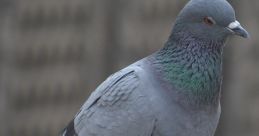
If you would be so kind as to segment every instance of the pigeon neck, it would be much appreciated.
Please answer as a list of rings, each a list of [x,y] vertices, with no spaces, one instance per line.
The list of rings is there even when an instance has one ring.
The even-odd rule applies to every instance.
[[[167,81],[181,93],[187,96],[186,98],[190,99],[196,103],[207,104],[217,104],[219,99],[221,82],[222,58],[222,51],[224,43],[225,42],[206,41],[191,37],[185,37],[177,40],[175,39],[170,39],[166,44],[164,48],[159,51],[155,54],[155,59],[154,63],[157,70],[162,74],[162,78]]]

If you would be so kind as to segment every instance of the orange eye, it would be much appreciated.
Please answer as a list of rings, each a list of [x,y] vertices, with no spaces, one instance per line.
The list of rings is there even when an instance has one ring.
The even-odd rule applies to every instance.
[[[210,17],[204,17],[203,20],[204,23],[210,26],[214,25],[215,23],[215,21]]]

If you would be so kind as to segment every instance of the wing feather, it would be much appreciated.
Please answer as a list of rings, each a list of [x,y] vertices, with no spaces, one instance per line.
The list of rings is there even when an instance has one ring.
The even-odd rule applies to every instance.
[[[120,71],[112,75],[108,78],[93,92],[77,114],[73,122],[74,126],[75,134],[78,134],[80,136],[133,136],[149,136],[146,132],[153,128],[152,123],[155,118],[149,118],[144,112],[148,111],[145,101],[143,98],[143,94],[140,93],[142,89],[139,89],[140,83],[140,78],[136,72],[137,68],[136,67],[132,68],[127,68]]]

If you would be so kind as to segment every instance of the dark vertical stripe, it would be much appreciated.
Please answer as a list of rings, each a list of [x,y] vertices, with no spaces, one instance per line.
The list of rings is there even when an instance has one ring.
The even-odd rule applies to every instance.
[[[120,48],[117,37],[118,37],[119,33],[118,29],[119,25],[119,17],[122,11],[118,8],[121,6],[120,0],[106,0],[105,5],[104,3],[105,13],[105,34],[105,58],[105,71],[104,75],[105,77],[109,75],[114,72],[116,64],[118,60],[118,54],[116,53],[120,52]]]

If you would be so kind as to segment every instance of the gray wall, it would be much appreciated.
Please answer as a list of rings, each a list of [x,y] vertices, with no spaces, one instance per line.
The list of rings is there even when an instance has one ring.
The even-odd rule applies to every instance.
[[[0,99],[0,135],[7,136],[54,136],[63,128],[74,115],[91,92],[110,74],[149,54],[162,47],[170,32],[175,17],[186,1],[172,0],[60,0],[0,0]],[[225,50],[223,95],[222,100],[222,116],[217,133],[218,136],[257,136],[259,132],[259,60],[258,31],[259,18],[258,14],[259,2],[255,0],[247,1],[243,0],[235,1],[231,1],[237,12],[237,17],[243,25],[247,28],[251,35],[250,41],[235,37],[230,38]]]

